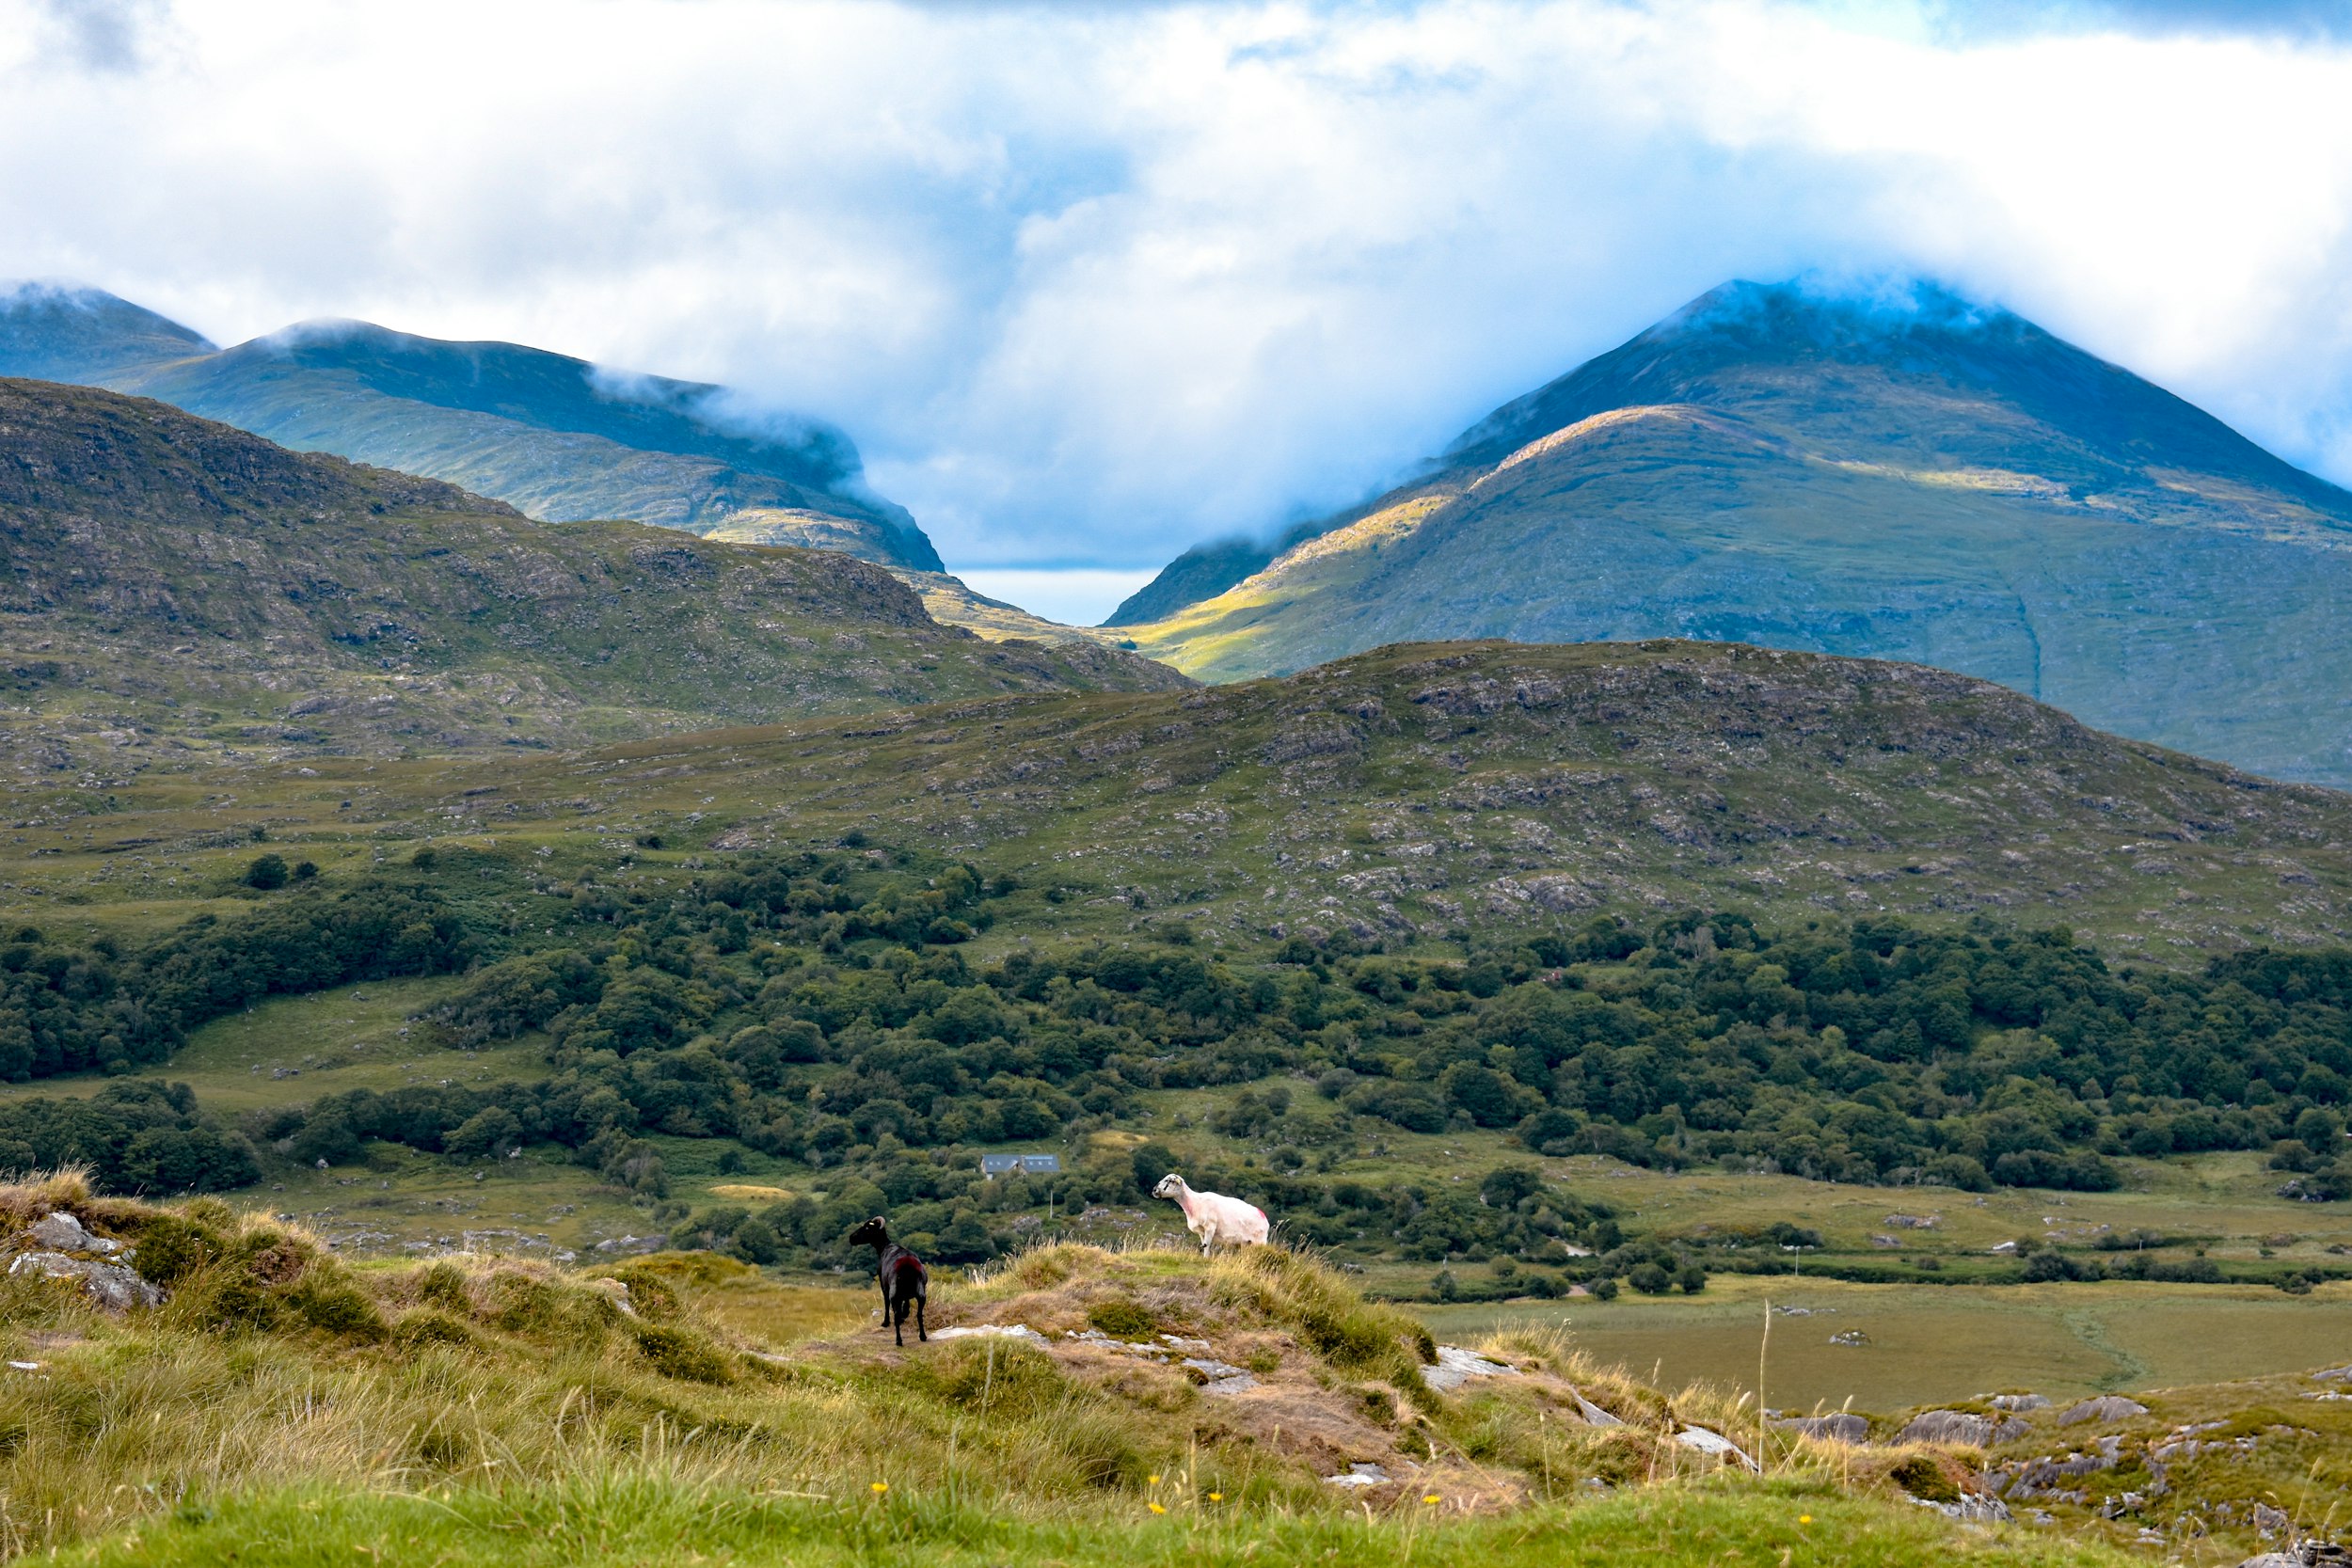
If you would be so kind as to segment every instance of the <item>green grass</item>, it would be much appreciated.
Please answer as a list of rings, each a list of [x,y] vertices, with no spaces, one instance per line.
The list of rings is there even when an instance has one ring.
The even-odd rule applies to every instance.
[[[2185,1561],[2225,1563],[2251,1541],[2244,1527],[2195,1528],[2221,1502],[2260,1495],[2319,1525],[2352,1451],[2352,1412],[2298,1400],[2300,1378],[2167,1390],[2126,1433],[2138,1446],[2180,1420],[2224,1419],[2256,1445],[2174,1471],[2174,1491],[2110,1523],[2062,1504],[2056,1528],[1963,1529],[1905,1503],[1891,1478],[1905,1465],[1964,1480],[1977,1455],[1822,1447],[1778,1433],[1756,1442],[1754,1402],[1724,1387],[1652,1386],[1540,1326],[1465,1338],[1519,1371],[1443,1396],[1421,1387],[1413,1323],[1310,1259],[1252,1249],[1204,1262],[1188,1250],[1044,1246],[971,1281],[946,1271],[933,1279],[932,1323],[1022,1323],[1045,1334],[1043,1345],[982,1338],[895,1347],[874,1328],[866,1294],[787,1285],[710,1255],[665,1255],[611,1270],[613,1279],[480,1256],[354,1266],[326,1255],[309,1233],[201,1201],[172,1212],[88,1196],[69,1181],[0,1188],[0,1216],[14,1224],[61,1203],[137,1246],[175,1291],[162,1309],[112,1318],[42,1281],[0,1279],[0,1355],[35,1367],[0,1381],[0,1550],[89,1563],[394,1561],[539,1563],[1113,1560],[1478,1562],[2103,1563],[2145,1523],[2159,1524]],[[1110,1317],[1195,1336],[1262,1379],[1248,1396],[1209,1397],[1174,1370],[1064,1337]],[[1672,1440],[1690,1423],[1734,1434],[1767,1458],[1762,1480],[1724,1471]],[[1371,1494],[1342,1493],[1319,1479],[1357,1460],[1382,1463],[1396,1481]],[[2079,1441],[2046,1413],[1995,1462]],[[1582,1423],[1571,1387],[1625,1418],[1621,1426]]]
[[[1227,1512],[1186,1496],[1164,1517],[1135,1504],[1120,1513],[1083,1519],[1039,1518],[1017,1505],[990,1507],[950,1486],[935,1493],[863,1491],[781,1497],[727,1491],[656,1469],[595,1476],[557,1486],[463,1487],[425,1497],[311,1486],[187,1502],[159,1522],[39,1561],[91,1565],[417,1563],[516,1568],[693,1562],[784,1565],[928,1563],[961,1568],[1022,1561],[1178,1568],[1190,1564],[1348,1563],[1369,1568],[1568,1568],[1572,1565],[1770,1563],[1907,1568],[1929,1563],[2100,1568],[2135,1560],[2059,1535],[1962,1530],[1911,1507],[1847,1498],[1800,1485],[1679,1487],[1491,1518],[1448,1517],[1443,1502],[1395,1518]]]
[[[1807,1308],[1812,1315],[1773,1318],[1765,1398],[1776,1407],[1889,1412],[2021,1387],[2067,1402],[2089,1395],[2241,1380],[2352,1360],[2352,1286],[2334,1285],[2299,1298],[2264,1288],[2113,1282],[2004,1287],[1888,1286],[1720,1275],[1702,1296],[1463,1306],[1417,1305],[1414,1309],[1442,1338],[1464,1339],[1531,1325],[1564,1326],[1576,1347],[1600,1361],[1626,1366],[1667,1387],[1703,1381],[1751,1394],[1756,1386],[1764,1303]],[[1831,1336],[1852,1331],[1867,1335],[1866,1346],[1833,1345]]]
[[[207,1109],[230,1115],[358,1088],[383,1090],[446,1080],[471,1085],[546,1075],[538,1050],[527,1043],[506,1042],[478,1051],[457,1052],[436,1043],[431,1031],[411,1026],[414,1016],[463,984],[458,976],[382,981],[294,996],[276,997],[197,1029],[167,1063],[136,1075],[191,1085]],[[109,1080],[88,1074],[0,1085],[0,1100],[42,1096],[87,1095]]]

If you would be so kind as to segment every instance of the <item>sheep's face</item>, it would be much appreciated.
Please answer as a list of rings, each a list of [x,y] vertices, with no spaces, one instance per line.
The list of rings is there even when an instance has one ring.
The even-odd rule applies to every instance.
[[[851,1232],[848,1239],[850,1244],[864,1244],[880,1246],[886,1242],[886,1230],[883,1219],[878,1216],[862,1224]]]
[[[1153,1196],[1160,1198],[1174,1199],[1185,1185],[1181,1177],[1173,1172],[1163,1177],[1153,1190]]]

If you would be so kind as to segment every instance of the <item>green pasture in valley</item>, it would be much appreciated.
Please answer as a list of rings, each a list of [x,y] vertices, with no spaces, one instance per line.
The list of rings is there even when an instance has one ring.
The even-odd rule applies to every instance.
[[[1794,1411],[1841,1408],[1883,1412],[2010,1390],[2034,1390],[2055,1400],[2256,1377],[2352,1361],[2352,1288],[2331,1285],[2300,1298],[2260,1288],[2123,1282],[1993,1287],[1883,1286],[1718,1275],[1702,1296],[1415,1307],[1441,1338],[1463,1341],[1524,1325],[1565,1326],[1579,1350],[1665,1388],[1707,1381],[1749,1392],[1756,1388],[1765,1301],[1774,1304],[1766,1371],[1765,1402]],[[1853,1334],[1866,1342],[1836,1344],[1832,1337]]]

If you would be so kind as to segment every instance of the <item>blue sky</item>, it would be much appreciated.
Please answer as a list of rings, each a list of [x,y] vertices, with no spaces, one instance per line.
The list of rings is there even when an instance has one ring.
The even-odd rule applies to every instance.
[[[1082,613],[1196,540],[1264,529],[1359,498],[1480,415],[1727,277],[1917,271],[2002,303],[2193,398],[2299,463],[2352,482],[2352,36],[2343,5],[1683,0],[1352,5],[418,3],[369,8],[273,8],[201,0],[0,0],[0,276],[66,277],[115,290],[230,341],[312,315],[356,316],[444,336],[513,338],[644,371],[729,382],[763,403],[831,418],[859,440],[877,487],[914,509],[953,568],[1038,608]]]

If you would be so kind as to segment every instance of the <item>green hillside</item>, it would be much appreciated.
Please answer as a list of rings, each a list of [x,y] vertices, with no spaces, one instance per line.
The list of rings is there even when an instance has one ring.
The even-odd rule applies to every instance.
[[[1546,928],[1604,911],[1726,906],[1788,917],[1832,911],[2061,920],[2121,952],[2341,940],[2352,927],[2352,799],[2320,788],[2280,784],[2100,733],[1996,685],[1929,669],[1709,643],[1560,646],[1426,645],[1384,649],[1288,678],[1178,693],[1009,701],[647,743],[474,777],[459,769],[401,785],[406,813],[459,803],[461,789],[496,782],[500,815],[533,815],[583,795],[646,825],[702,811],[698,831],[750,843],[826,843],[852,830],[974,855],[1063,895],[1066,920],[1113,931],[1184,913],[1232,931],[1354,932],[1359,938],[1440,943],[1501,927]]]
[[[2352,657],[2333,631],[2352,611],[2352,497],[2276,459],[2189,405],[2010,316],[1934,294],[1898,313],[1746,284],[1730,286],[1474,427],[1424,478],[1325,527],[1298,530],[1270,563],[1231,546],[1187,557],[1120,615],[1139,648],[1208,680],[1290,671],[1394,641],[1497,637],[1533,642],[1689,636],[1917,661],[1996,680],[2110,730],[2281,777],[2352,781]]]
[[[930,620],[919,599],[883,570],[835,553],[716,544],[628,523],[548,527],[450,485],[287,450],[151,402],[49,383],[0,380],[0,656],[10,762],[22,777],[105,774],[222,754],[544,747],[961,696],[1054,689],[1146,689],[1181,683],[1165,668],[1093,644],[989,643]]]
[[[857,450],[843,432],[812,420],[745,416],[719,387],[612,372],[576,358],[506,342],[453,342],[403,334],[361,322],[311,322],[222,351],[187,329],[100,291],[25,287],[0,297],[0,374],[93,384],[152,397],[290,446],[451,482],[550,522],[620,518],[703,533],[741,513],[803,515],[823,520],[821,535],[789,540],[914,570],[940,571],[937,554],[908,513],[865,490]]]
[[[1494,644],[1396,647],[1278,681],[1159,693],[986,698],[914,710],[632,742],[599,753],[342,764],[329,759],[220,769],[213,783],[28,784],[18,864],[26,888],[71,888],[104,870],[104,898],[155,896],[153,878],[103,853],[123,840],[180,845],[251,824],[320,847],[455,833],[659,834],[687,845],[829,847],[851,832],[966,856],[1020,878],[1065,928],[1117,935],[1185,916],[1218,933],[1330,935],[1443,948],[1474,934],[1551,929],[1605,912],[1730,908],[1779,922],[1838,913],[2063,922],[2112,953],[2187,956],[2259,942],[2309,944],[2352,935],[2352,798],[2278,783],[2098,733],[1998,686],[1938,671],[1721,644],[1661,643],[1531,648]]]

